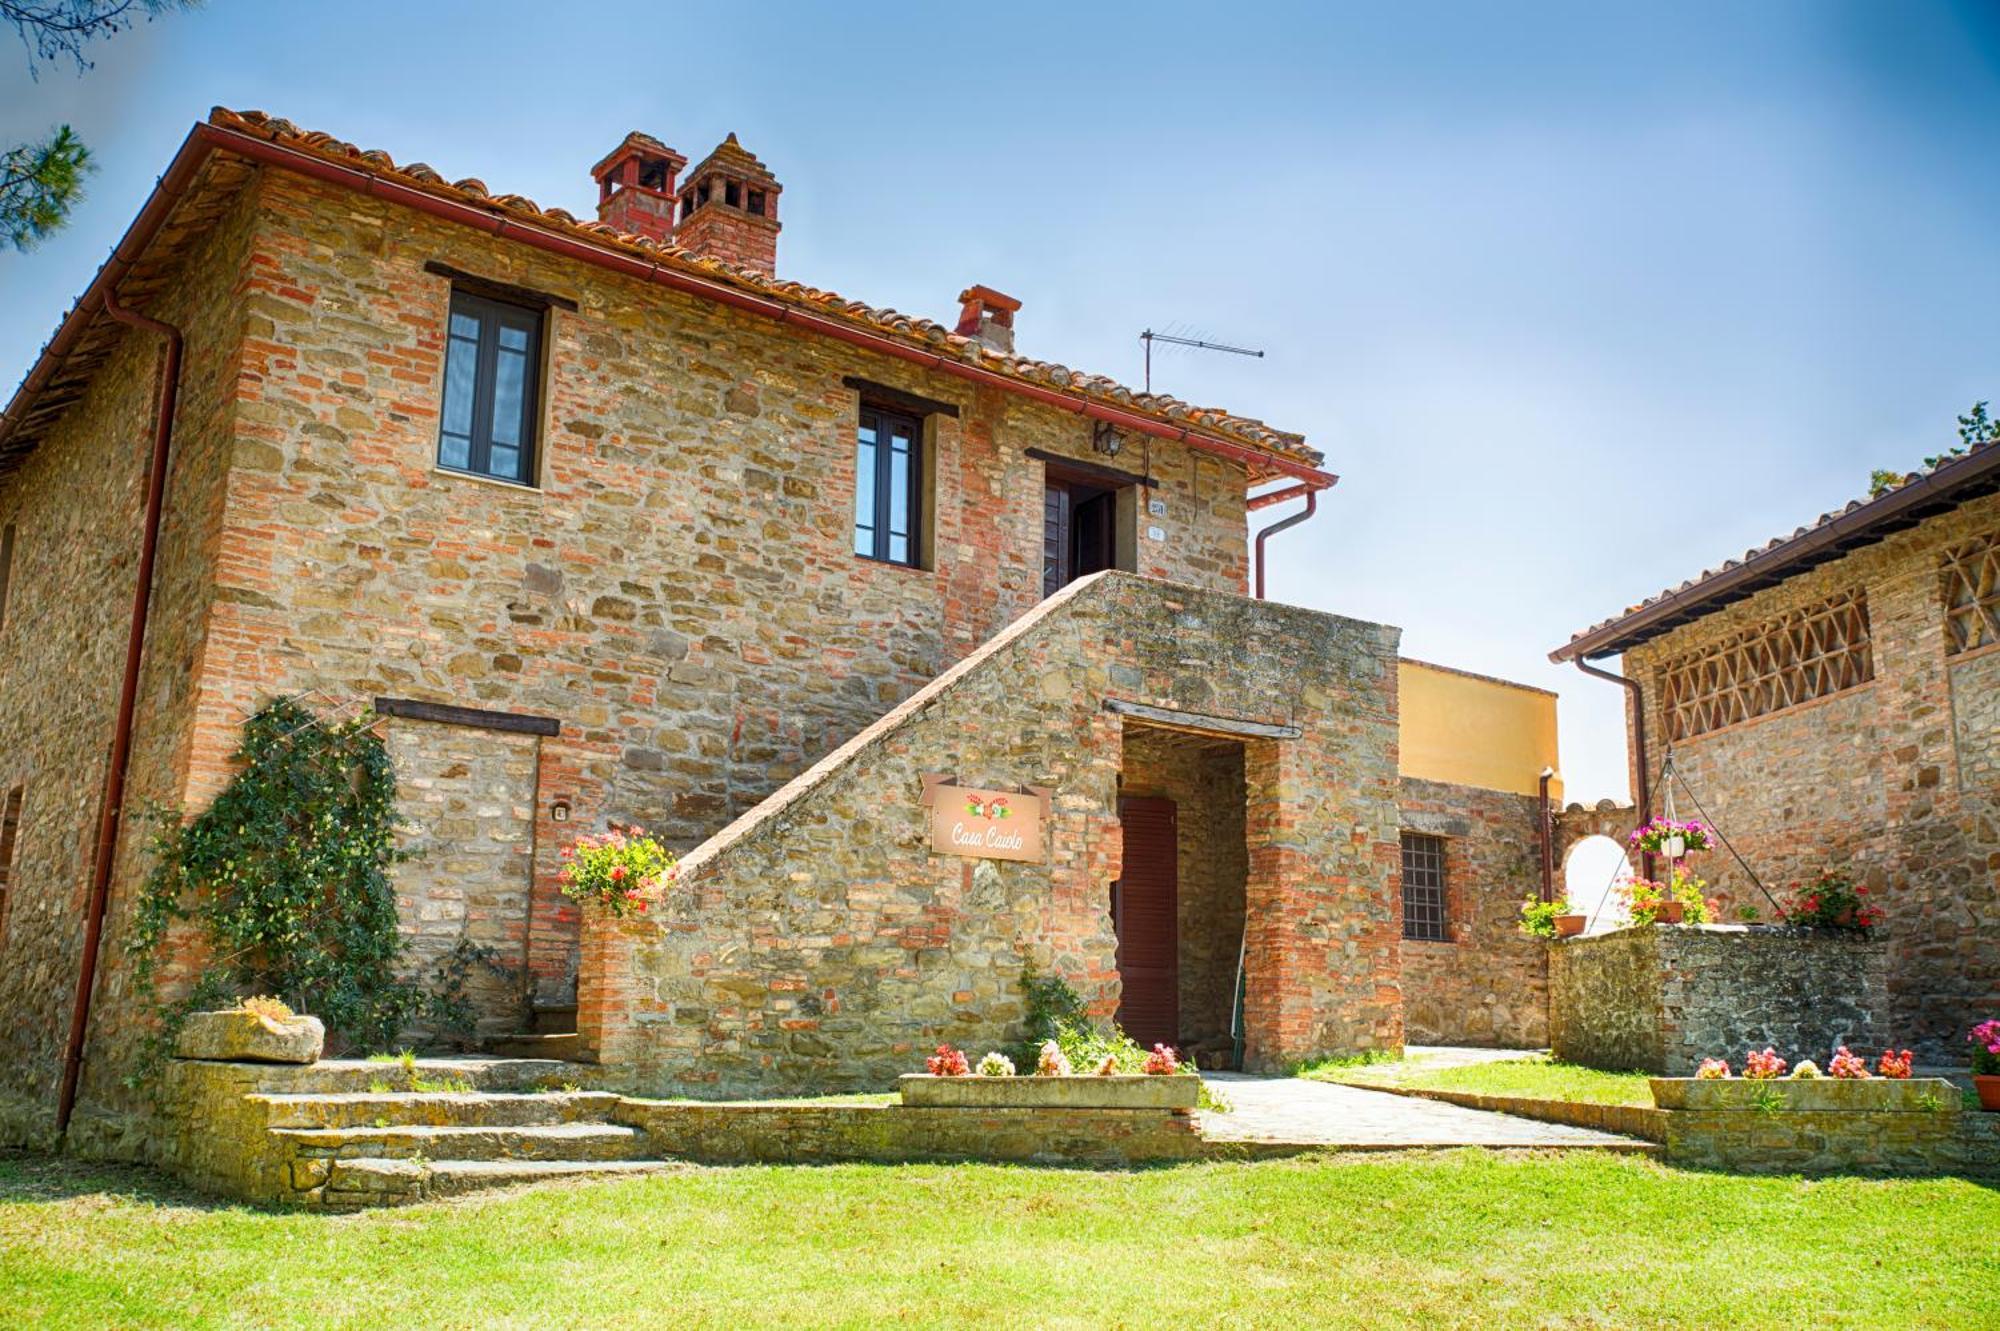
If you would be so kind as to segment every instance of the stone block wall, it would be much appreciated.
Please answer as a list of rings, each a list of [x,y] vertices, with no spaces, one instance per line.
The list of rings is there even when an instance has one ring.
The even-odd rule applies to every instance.
[[[1231,1030],[1240,947],[1244,935],[1248,853],[1244,751],[1243,743],[1130,724],[1124,731],[1120,795],[1158,795],[1176,802],[1180,1050],[1220,1058],[1234,1051]]]
[[[1870,1055],[1894,1041],[1887,987],[1887,953],[1883,943],[1830,933],[1732,925],[1640,926],[1548,944],[1550,1037],[1557,1059],[1613,1070],[1637,1069],[1670,1076],[1691,1076],[1704,1057],[1721,1056],[1739,1069],[1746,1050],[1773,1047],[1791,1063],[1809,1057],[1823,1066],[1838,1043]]]
[[[93,856],[128,637],[163,356],[161,336],[127,329],[82,398],[0,484],[0,523],[17,529],[5,624],[0,629],[0,794],[19,788],[23,798],[0,946],[0,1144],[48,1140],[54,1131],[63,1054],[78,983]],[[127,786],[127,813],[118,848],[72,1144],[127,1155],[146,1101],[124,1087],[150,1005],[132,990],[129,958],[120,944],[148,858],[148,806],[181,804],[194,736],[224,475],[233,450],[232,413],[241,324],[235,288],[254,228],[254,211],[244,205],[209,219],[187,257],[147,299],[126,293],[133,305],[184,330],[185,352]],[[160,975],[169,996],[191,976],[200,956],[184,951]],[[196,226],[183,212],[171,226]]]
[[[1941,549],[2000,529],[2000,495],[1985,497],[1812,570],[1631,650],[1623,669],[1645,688],[1647,731],[1656,767],[1668,735],[1660,703],[1665,662],[1799,606],[1857,587],[1866,590],[1875,678],[1843,692],[1682,741],[1674,746],[1676,765],[1715,821],[1764,882],[1778,888],[1837,867],[1867,883],[1887,909],[1892,1007],[1888,1039],[1918,1047],[1933,1057],[1961,1059],[1964,1031],[2000,1007],[2000,667],[2000,648],[1947,656],[1938,560]],[[1728,903],[1769,907],[1728,856],[1710,854],[1700,869]]]
[[[1124,727],[1106,699],[1299,727],[1302,737],[1247,742],[1248,1066],[1269,1069],[1304,1056],[1400,1046],[1402,1033],[1396,913],[1395,630],[1283,606],[1113,573],[1069,587],[694,853],[663,904],[633,921],[587,920],[578,1019],[584,1042],[627,1087],[709,1097],[756,1090],[886,1087],[943,1039],[981,1051],[1018,1040],[1023,1009],[1017,980],[1025,963],[1065,976],[1102,1016],[1115,1010],[1118,989],[1107,892],[1122,859],[1116,800]],[[1052,788],[1046,863],[988,861],[933,854],[918,795],[929,772],[994,788]]]
[[[240,720],[271,692],[316,690],[331,698],[411,697],[556,718],[561,733],[540,740],[530,845],[535,868],[528,954],[540,1001],[563,1002],[573,981],[575,918],[555,890],[560,845],[608,817],[640,822],[683,850],[700,843],[1041,599],[1044,465],[1025,450],[1090,461],[1091,427],[1082,417],[492,237],[334,187],[274,171],[262,177],[242,291],[247,331],[238,394],[236,463],[227,480],[215,634],[203,661],[196,786],[212,793],[228,775],[220,760]],[[548,311],[538,487],[505,486],[434,467],[449,282],[429,262],[573,303]],[[926,568],[907,568],[855,557],[851,534],[858,377],[950,406],[926,419],[933,519]],[[1247,572],[1242,468],[1156,440],[1145,461],[1166,514],[1146,516],[1136,571],[1239,592]],[[413,761],[410,776],[447,765],[443,751]],[[558,799],[571,810],[566,826],[549,817]]]
[[[1398,801],[1404,830],[1442,837],[1446,848],[1446,913],[1450,938],[1446,943],[1405,938],[1401,945],[1406,1037],[1410,1043],[1535,1048],[1548,1044],[1546,944],[1519,931],[1521,901],[1540,892],[1539,801],[1536,797],[1403,777]]]

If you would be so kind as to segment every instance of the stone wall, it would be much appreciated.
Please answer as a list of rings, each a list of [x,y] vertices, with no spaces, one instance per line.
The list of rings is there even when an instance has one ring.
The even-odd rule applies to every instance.
[[[536,737],[395,717],[380,728],[398,774],[398,811],[404,821],[398,843],[409,858],[395,870],[399,924],[407,944],[407,974],[428,985],[440,983],[439,967],[457,965],[463,972],[464,999],[472,1006],[478,1035],[503,1035],[528,1030],[527,955],[538,743]]]
[[[1801,1175],[1853,1174],[1903,1176],[1941,1174],[2000,1181],[2000,1115],[1964,1110],[1958,1086],[1943,1079],[1796,1082],[1789,1079],[1762,1085],[1764,1104],[1745,1081],[1690,1083],[1654,1082],[1668,1160],[1680,1166],[1745,1173]]]
[[[1245,887],[1249,876],[1243,743],[1130,724],[1123,735],[1122,795],[1157,795],[1176,801],[1180,1049],[1226,1063],[1233,1050],[1231,1027],[1240,950],[1245,924]]]
[[[271,692],[317,690],[341,700],[405,696],[556,717],[561,734],[540,741],[532,845],[536,871],[530,956],[541,1001],[562,1002],[572,978],[575,918],[556,891],[557,853],[567,836],[610,817],[641,822],[683,850],[701,842],[1041,599],[1043,467],[1026,449],[1090,461],[1090,424],[1082,417],[472,231],[330,186],[268,172],[258,197],[255,241],[242,275],[249,336],[240,384],[238,461],[229,478],[215,644],[202,661],[201,753],[219,755],[241,719]],[[449,279],[425,271],[430,261],[575,303],[549,311],[538,488],[508,487],[434,468]],[[926,422],[935,514],[927,567],[913,569],[857,558],[851,548],[856,391],[853,376],[951,405]],[[1243,469],[1157,440],[1144,453],[1164,514],[1145,517],[1136,571],[1239,592],[1246,572]],[[211,793],[227,774],[212,760],[196,772]],[[548,816],[557,799],[572,810],[566,827]]]
[[[92,861],[128,637],[163,356],[162,337],[128,330],[82,398],[14,472],[0,480],[0,524],[17,527],[7,617],[0,635],[0,793],[19,787],[24,799],[0,951],[0,1143],[48,1140],[54,1129],[64,1047],[77,988]],[[231,411],[241,318],[234,291],[253,225],[250,208],[224,214],[142,309],[183,329],[185,353],[127,787],[127,798],[72,1142],[126,1155],[143,1099],[124,1088],[148,1008],[131,990],[129,958],[120,943],[146,863],[147,806],[180,804],[190,752],[224,471],[232,448]],[[169,995],[186,980],[200,958],[184,951],[160,976]]]
[[[630,1087],[711,1097],[747,1090],[887,1087],[941,1039],[982,1050],[1018,1040],[1023,1012],[1017,980],[1025,963],[1066,977],[1101,1016],[1115,1011],[1118,989],[1107,895],[1123,854],[1115,808],[1124,726],[1107,699],[1299,727],[1300,739],[1255,739],[1244,745],[1248,847],[1247,1065],[1267,1069],[1307,1056],[1401,1045],[1396,880],[1394,629],[1120,574],[1100,574],[1060,593],[692,855],[662,905],[632,921],[587,921],[578,1023],[586,1045]],[[933,855],[919,792],[931,772],[989,788],[1051,787],[1046,864]]]
[[[1671,1076],[1690,1076],[1705,1057],[1720,1056],[1739,1068],[1747,1050],[1773,1047],[1791,1063],[1808,1057],[1824,1065],[1838,1043],[1870,1055],[1894,1040],[1886,983],[1886,949],[1882,943],[1831,933],[1731,925],[1640,926],[1549,944],[1550,1036],[1555,1058],[1611,1070],[1638,1069]]]
[[[1846,691],[1683,741],[1673,748],[1678,767],[1707,810],[1764,882],[1778,888],[1831,867],[1850,871],[1874,890],[1887,909],[1892,1017],[1885,1038],[1919,1047],[1934,1057],[1962,1058],[1963,1032],[2000,1004],[2000,781],[1995,778],[2000,729],[2000,652],[1990,647],[1957,657],[1946,656],[1938,560],[1941,549],[2000,528],[2000,494],[1980,499],[1780,584],[1630,651],[1623,669],[1644,686],[1653,760],[1659,763],[1667,734],[1659,705],[1664,662],[1804,604],[1859,586],[1867,592],[1875,679]],[[1728,904],[1766,905],[1727,855],[1709,855],[1701,868]]]
[[[1401,947],[1406,1036],[1410,1043],[1533,1048],[1548,1044],[1546,944],[1519,931],[1521,902],[1540,891],[1539,800],[1535,797],[1403,777],[1399,800],[1403,829],[1445,838],[1447,943],[1404,938]]]

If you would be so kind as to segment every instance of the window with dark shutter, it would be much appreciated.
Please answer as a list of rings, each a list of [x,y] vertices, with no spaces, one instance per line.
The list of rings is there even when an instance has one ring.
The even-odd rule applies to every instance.
[[[1445,892],[1445,843],[1441,837],[1405,832],[1402,837],[1403,931],[1406,940],[1449,942]]]
[[[922,430],[916,419],[863,404],[857,420],[856,451],[854,551],[861,556],[914,567],[920,565]]]
[[[451,298],[438,455],[440,468],[526,485],[534,484],[542,312],[457,289]]]

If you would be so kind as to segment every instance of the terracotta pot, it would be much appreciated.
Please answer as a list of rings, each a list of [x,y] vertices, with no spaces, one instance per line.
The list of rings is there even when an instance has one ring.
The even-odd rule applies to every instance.
[[[1684,917],[1684,904],[1677,900],[1662,901],[1656,910],[1655,922],[1662,924],[1680,924]]]
[[[1974,1075],[1973,1080],[1982,1109],[1991,1112],[2000,1112],[2000,1073],[1989,1075]]]
[[[1582,914],[1566,914],[1553,917],[1553,926],[1557,937],[1572,937],[1582,934],[1587,924],[1588,917]]]

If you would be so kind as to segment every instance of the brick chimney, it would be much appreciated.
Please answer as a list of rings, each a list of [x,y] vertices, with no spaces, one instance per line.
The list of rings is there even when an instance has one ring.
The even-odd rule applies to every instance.
[[[676,174],[686,165],[686,158],[653,137],[636,131],[629,133],[620,145],[591,169],[599,188],[598,219],[623,231],[661,242],[671,241],[674,227]]]
[[[1022,302],[984,285],[975,285],[960,293],[961,314],[955,331],[960,335],[974,338],[995,350],[1010,353],[1014,350],[1014,317]]]
[[[781,228],[777,216],[777,201],[783,187],[756,157],[741,146],[733,132],[711,154],[689,172],[685,186],[680,190],[676,243],[696,253],[769,274],[774,273],[777,237]]]

